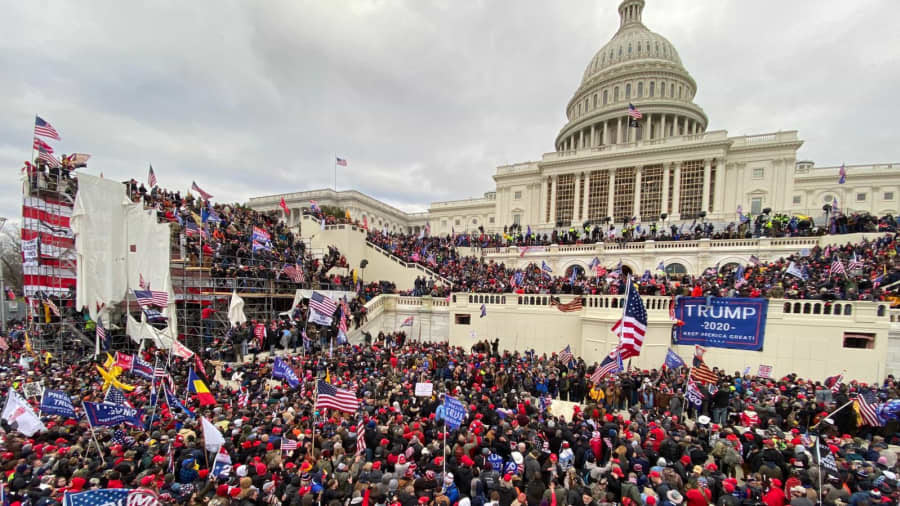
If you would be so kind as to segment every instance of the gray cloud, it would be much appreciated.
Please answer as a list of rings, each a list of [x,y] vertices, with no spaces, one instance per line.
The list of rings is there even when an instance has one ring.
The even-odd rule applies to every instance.
[[[617,28],[616,0],[573,0],[561,3],[503,0],[484,2],[375,0],[355,2],[165,2],[146,7],[101,0],[84,3],[9,3],[0,22],[2,68],[0,114],[0,162],[11,176],[29,155],[32,115],[39,112],[63,133],[59,151],[93,153],[89,171],[118,179],[143,178],[151,161],[164,187],[187,189],[192,179],[222,200],[246,200],[249,196],[330,186],[334,154],[347,158],[350,166],[339,170],[339,188],[355,188],[409,210],[423,209],[430,201],[474,197],[494,188],[491,177],[497,165],[536,159],[552,149],[554,137],[565,121],[564,107],[578,85],[586,64]],[[822,165],[899,161],[895,142],[900,101],[895,100],[892,84],[900,81],[900,36],[893,26],[900,4],[880,1],[723,2],[715,0],[648,0],[643,21],[674,44],[699,86],[696,102],[710,115],[710,129],[727,129],[733,135],[797,129],[806,143],[799,154]],[[7,184],[0,198],[0,215],[18,215],[19,185]]]

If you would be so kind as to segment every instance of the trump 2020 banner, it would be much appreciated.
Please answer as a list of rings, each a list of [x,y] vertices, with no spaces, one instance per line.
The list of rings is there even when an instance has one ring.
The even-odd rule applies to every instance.
[[[768,300],[760,298],[726,298],[682,297],[677,299],[674,316],[685,323],[681,326],[673,325],[672,342],[678,345],[698,345],[706,347],[716,347],[760,352],[763,348]]]

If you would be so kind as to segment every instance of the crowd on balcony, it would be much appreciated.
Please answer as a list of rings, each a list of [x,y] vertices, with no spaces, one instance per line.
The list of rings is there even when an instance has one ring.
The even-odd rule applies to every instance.
[[[790,375],[774,379],[713,369],[716,380],[701,384],[697,408],[684,400],[687,368],[620,371],[591,382],[596,366],[577,358],[564,362],[559,355],[500,350],[497,342],[478,342],[469,351],[438,343],[409,342],[395,333],[365,343],[330,347],[311,339],[304,351],[280,356],[298,381],[273,380],[273,357],[226,364],[176,356],[148,347],[137,355],[146,363],[160,365],[176,401],[156,401],[151,381],[126,370],[115,377],[126,402],[142,411],[132,423],[88,428],[81,403],[110,401],[95,364],[64,350],[59,356],[37,357],[25,350],[24,332],[16,331],[0,350],[0,388],[13,393],[40,379],[44,389],[71,398],[75,416],[37,412],[42,396],[18,393],[16,410],[4,410],[0,446],[4,476],[3,499],[11,505],[93,504],[110,501],[107,489],[139,489],[159,503],[219,506],[293,505],[556,506],[805,505],[858,505],[897,504],[898,498],[897,436],[898,386],[891,376],[879,384],[809,380]],[[338,409],[316,405],[332,387],[359,404]],[[876,405],[874,419],[849,408],[830,413],[861,395]],[[432,396],[415,396],[414,384],[428,382],[434,387]],[[455,398],[463,408],[459,415],[445,406],[445,395]],[[189,393],[186,383],[205,387]],[[227,464],[217,465],[221,455],[227,455]],[[578,401],[576,407],[556,400]]]

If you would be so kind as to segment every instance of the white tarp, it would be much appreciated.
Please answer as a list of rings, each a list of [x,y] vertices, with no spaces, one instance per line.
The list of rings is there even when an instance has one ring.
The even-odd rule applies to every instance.
[[[140,344],[146,339],[152,340],[155,346],[162,349],[168,349],[171,345],[173,339],[168,330],[158,330],[148,323],[142,318],[141,322],[136,321],[130,314],[127,317],[127,325],[126,332],[132,339],[136,343]]]
[[[77,254],[77,271],[76,308],[87,307],[93,320],[97,318],[97,303],[111,306],[122,300],[127,289],[125,216],[123,205],[128,202],[125,186],[119,182],[80,173],[78,178],[79,186],[70,223],[74,234]]]
[[[236,326],[247,321],[247,319],[244,310],[244,300],[235,292],[233,292],[231,298],[229,306],[228,317],[229,321],[232,326]]]
[[[152,290],[168,292],[168,308],[162,308],[162,314],[168,318],[170,329],[177,329],[175,299],[171,281],[170,258],[170,230],[168,224],[158,222],[155,211],[143,209],[143,204],[129,204],[122,209],[126,216],[126,228],[127,240],[126,244],[128,287],[132,289],[138,289],[141,276]]]

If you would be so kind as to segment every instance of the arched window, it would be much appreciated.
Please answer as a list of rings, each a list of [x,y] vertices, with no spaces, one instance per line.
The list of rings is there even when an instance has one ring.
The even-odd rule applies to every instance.
[[[576,276],[584,276],[584,269],[579,265],[572,265],[567,268],[565,272],[565,276],[567,279],[571,277],[574,271]]]
[[[628,48],[628,55],[631,56],[632,52],[632,45],[633,44],[629,43]]]
[[[679,98],[683,98],[683,90],[682,86],[679,86],[678,90],[679,96]]]
[[[598,96],[599,95],[595,94],[593,96],[593,108],[596,108],[598,103]]]
[[[654,97],[655,93],[655,82],[650,82],[649,87],[649,97]]]
[[[643,96],[643,82],[639,82],[637,85],[637,96],[638,98],[642,98]]]
[[[735,272],[738,268],[739,264],[735,262],[730,262],[720,267],[719,272],[722,273],[731,273]]]
[[[661,97],[665,97],[666,86],[664,81],[661,81],[660,84],[660,95]]]
[[[665,270],[667,275],[682,275],[687,274],[687,270],[684,265],[676,262],[672,262],[665,265]]]
[[[619,99],[619,88],[617,85],[615,88],[614,86],[613,101],[613,102],[617,102]]]
[[[675,85],[671,83],[670,88],[669,96],[673,98],[675,97]]]
[[[603,105],[607,105],[608,101],[608,90],[604,90],[603,92],[603,96],[602,101]]]
[[[625,89],[625,98],[626,100],[631,98],[631,84],[629,83],[627,83]]]

